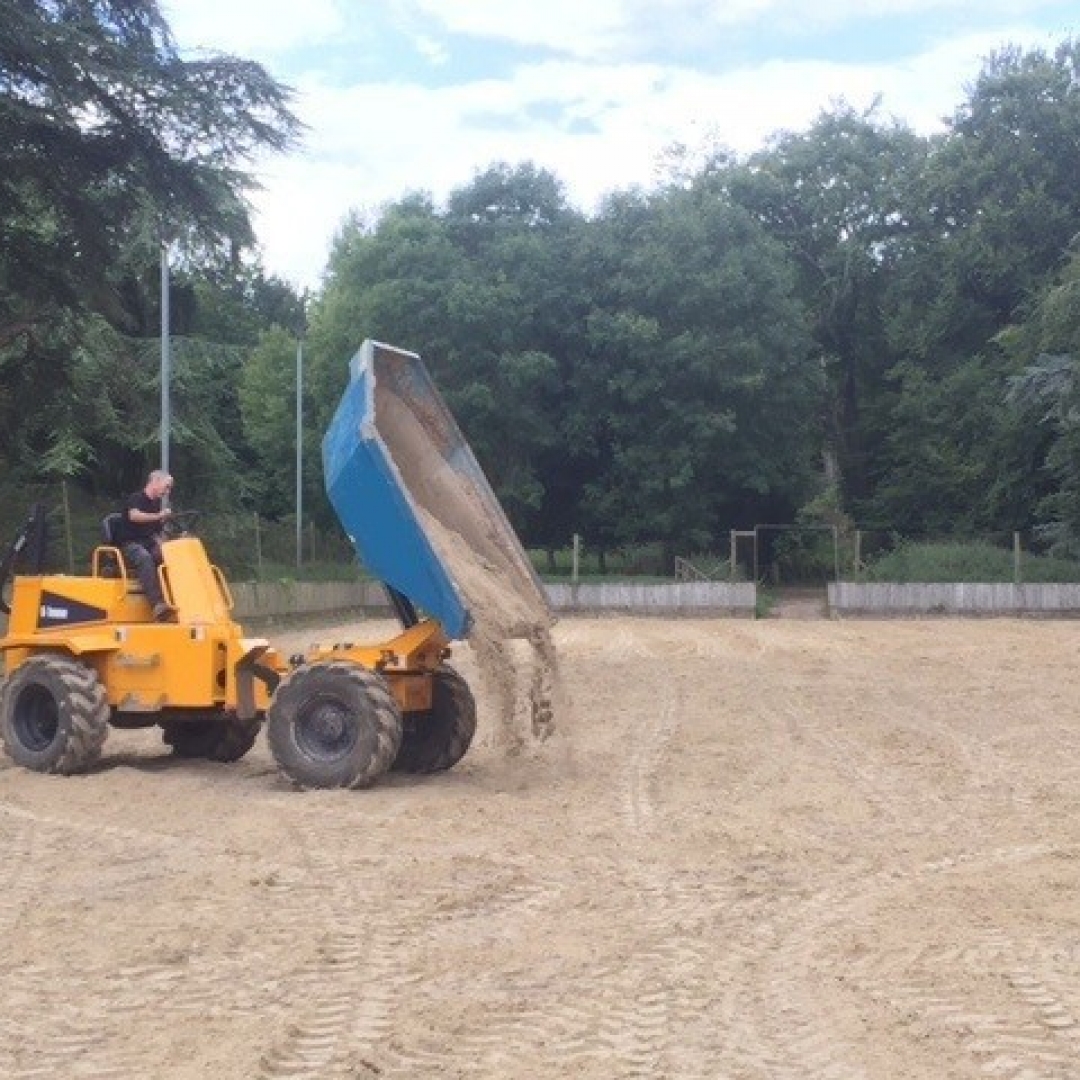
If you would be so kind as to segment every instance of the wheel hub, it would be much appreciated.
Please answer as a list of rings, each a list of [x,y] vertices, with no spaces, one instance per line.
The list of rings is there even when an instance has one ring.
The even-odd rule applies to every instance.
[[[51,745],[57,734],[60,721],[58,705],[53,695],[43,686],[30,686],[20,695],[14,711],[14,720],[18,736],[23,745],[35,752],[42,752]]]
[[[322,697],[309,702],[303,709],[296,722],[296,740],[301,750],[310,757],[325,760],[334,759],[346,754],[356,743],[356,725],[351,714],[340,700]]]

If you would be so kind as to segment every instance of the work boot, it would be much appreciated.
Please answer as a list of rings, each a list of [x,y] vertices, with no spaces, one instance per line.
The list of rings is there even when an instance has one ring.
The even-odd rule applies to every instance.
[[[176,621],[176,609],[169,604],[164,602],[154,605],[153,612],[155,621],[160,622],[172,622]]]

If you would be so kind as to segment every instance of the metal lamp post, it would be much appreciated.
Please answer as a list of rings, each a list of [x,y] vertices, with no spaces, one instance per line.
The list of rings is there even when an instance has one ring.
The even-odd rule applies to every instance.
[[[296,461],[295,465],[296,479],[295,497],[296,513],[296,564],[299,569],[302,564],[302,504],[303,470],[303,408],[302,399],[303,377],[303,338],[299,337],[297,341],[296,364],[296,394],[295,401],[296,423]]]
[[[161,428],[160,432],[161,452],[161,469],[168,473],[170,464],[171,406],[170,388],[171,376],[170,320],[170,286],[168,242],[163,235],[161,246],[161,261],[160,266],[161,288],[161,360],[160,371],[161,393]]]

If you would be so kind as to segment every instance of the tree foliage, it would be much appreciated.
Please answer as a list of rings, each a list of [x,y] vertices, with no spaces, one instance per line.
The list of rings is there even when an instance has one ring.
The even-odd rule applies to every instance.
[[[878,117],[876,108],[861,114],[843,103],[820,116],[806,132],[780,134],[769,147],[740,164],[715,173],[711,182],[722,185],[779,241],[793,263],[801,297],[812,319],[813,351],[827,378],[822,451],[830,481],[838,485],[847,504],[857,504],[870,494],[872,463],[881,445],[878,409],[897,355],[890,345],[882,318],[883,296],[911,237],[915,214],[910,189],[923,167],[929,147],[904,125]]]
[[[69,476],[95,495],[119,490],[155,458],[157,430],[157,254],[164,229],[173,238],[177,472],[207,501],[288,516],[294,503],[296,339],[305,333],[304,450],[307,512],[333,523],[320,491],[319,441],[346,381],[348,359],[366,336],[421,352],[517,527],[529,543],[554,549],[579,532],[597,549],[658,542],[667,553],[726,546],[729,528],[798,520],[953,536],[1032,527],[1061,547],[1080,547],[1080,325],[1076,300],[1080,279],[1080,45],[1069,39],[1051,52],[1008,48],[991,57],[939,135],[925,138],[879,112],[835,104],[801,132],[781,132],[748,158],[717,147],[695,162],[685,157],[656,190],[612,193],[589,215],[573,207],[557,177],[531,163],[491,164],[441,203],[418,192],[342,222],[320,291],[309,300],[236,254],[251,240],[244,202],[253,152],[284,147],[298,134],[286,91],[256,66],[232,57],[180,58],[152,0],[0,0],[0,464],[17,477]]]
[[[181,57],[155,0],[0,0],[0,366],[11,372],[16,406],[34,400],[34,415],[17,418],[2,448],[6,461],[26,475],[118,470],[130,479],[152,461],[148,401],[132,396],[152,383],[134,337],[157,331],[147,313],[161,302],[156,290],[158,255],[163,240],[170,242],[174,260],[189,273],[235,274],[241,270],[239,254],[253,239],[245,201],[253,156],[262,149],[283,150],[295,140],[300,127],[289,109],[290,91],[250,61],[229,56]],[[232,456],[225,452],[228,416],[213,405],[221,382],[201,388],[205,397],[176,437],[221,447],[221,466]],[[84,410],[86,391],[100,407]],[[235,383],[235,375],[219,369],[215,375]],[[126,399],[132,420],[117,406]]]
[[[1009,379],[1008,400],[1014,406],[1022,429],[1028,434],[1033,460],[1030,475],[1037,479],[1031,493],[1034,515],[1057,552],[1075,556],[1080,550],[1080,301],[1080,253],[1074,253],[1059,280],[1042,291],[1028,318],[999,335],[1003,351],[1013,359],[1013,367],[1025,366]]]

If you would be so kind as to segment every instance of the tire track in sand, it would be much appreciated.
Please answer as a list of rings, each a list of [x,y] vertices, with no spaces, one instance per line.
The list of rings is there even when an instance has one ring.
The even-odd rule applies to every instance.
[[[634,944],[639,956],[600,959],[588,967],[584,986],[570,973],[561,973],[556,996],[543,973],[506,966],[470,980],[470,997],[486,999],[482,1022],[455,1030],[453,1059],[418,1040],[409,1046],[399,1031],[378,1057],[380,1073],[389,1080],[444,1075],[451,1062],[467,1067],[471,1076],[500,1078],[518,1074],[524,1059],[555,1075],[572,1075],[586,1067],[601,1067],[606,1074],[627,1077],[656,1077],[671,1021],[670,988],[656,985],[656,965],[667,946]],[[522,933],[525,920],[564,917],[558,906],[562,895],[580,885],[581,876],[605,882],[601,890],[614,919],[667,942],[672,927],[654,907],[670,894],[660,873],[648,888],[636,879],[628,892],[625,861],[590,854],[586,863],[551,863],[538,851],[525,863],[513,863],[513,880],[501,884],[484,877],[459,881],[414,893],[406,912],[398,905],[399,966],[408,968],[410,953],[436,952],[459,944],[467,925],[492,934]],[[673,698],[654,709],[617,786],[614,816],[620,833],[630,833],[626,847],[634,847],[653,818],[660,759],[674,729],[679,702]],[[411,991],[414,1006],[438,1017],[440,987],[424,987],[416,976]],[[651,655],[633,635],[618,643],[620,656]],[[648,860],[636,852],[629,862],[638,876]],[[473,903],[468,892],[473,885],[482,886],[482,899]],[[402,1006],[407,1015],[411,1004],[406,998]]]
[[[32,820],[13,819],[5,813],[0,821],[0,841],[4,854],[0,862],[0,939],[8,944],[16,933],[25,908],[32,902],[37,886],[33,875],[34,859],[35,825]],[[0,1076],[16,1076],[19,1070],[18,1055],[22,1033],[22,1022],[9,1006],[0,1011]],[[0,968],[5,973],[2,981],[5,986],[10,986],[11,977],[7,970],[11,960],[5,960]]]
[[[486,864],[452,882],[435,882],[411,889],[406,898],[367,863],[353,864],[345,853],[349,851],[347,827],[338,836],[322,827],[317,850],[308,845],[304,867],[274,880],[280,935],[290,927],[321,927],[318,947],[287,981],[288,1014],[286,1031],[259,1061],[259,1076],[266,1080],[296,1080],[377,1073],[384,1077],[435,1076],[446,1064],[445,1054],[435,1054],[403,1035],[403,1023],[425,992],[424,960],[444,934],[456,939],[463,924],[491,925],[500,921],[517,923],[548,906],[565,886],[564,880],[539,879],[523,866],[499,871],[495,882]],[[491,1038],[502,1047],[505,1034],[496,1021],[454,1057],[465,1056]]]
[[[356,1049],[371,1046],[389,1034],[394,996],[404,982],[389,953],[391,941],[381,903],[366,884],[366,875],[348,873],[342,859],[330,856],[340,845],[341,840],[320,829],[316,846],[294,832],[296,848],[305,854],[301,872],[282,875],[269,882],[284,932],[291,926],[310,934],[314,925],[320,927],[316,947],[287,981],[289,1015],[283,1036],[261,1057],[258,1075],[266,1080],[293,1080],[341,1075],[346,1062],[356,1056]]]
[[[174,941],[160,957],[118,964],[108,959],[60,958],[16,972],[15,999],[28,1003],[17,1030],[0,1030],[0,1064],[11,1061],[3,1075],[16,1080],[62,1075],[99,1080],[119,1080],[146,1074],[146,1062],[138,1047],[124,1041],[126,1018],[146,1018],[147,1002],[153,1001],[156,1023],[238,1017],[276,1005],[283,992],[292,1013],[283,1023],[284,1035],[262,1058],[256,1074],[266,1077],[332,1076],[340,1073],[353,1041],[374,1042],[385,1030],[397,974],[381,949],[382,919],[361,918],[379,907],[364,904],[363,875],[349,876],[328,850],[315,850],[298,835],[293,847],[306,856],[304,867],[278,866],[263,883],[273,904],[266,923],[245,927],[229,949],[192,947],[199,924],[214,925],[216,899],[212,889],[190,897],[183,926],[157,920],[153,911],[144,912],[139,922],[148,940]],[[102,823],[72,821],[14,810],[24,835],[35,837],[45,863],[54,866],[62,862],[62,847],[73,831],[95,841],[109,887],[118,891],[118,909],[148,875],[167,879],[173,867],[169,856],[190,857],[192,845],[218,860],[225,853],[202,839],[150,834]],[[23,873],[18,891],[9,880],[9,895],[45,887],[26,852],[17,864]],[[276,963],[307,948],[310,953],[296,970],[283,975]],[[25,1015],[42,1017],[28,1032]],[[273,958],[269,971],[265,966],[267,945]],[[22,1065],[18,1048],[27,1046]]]
[[[749,1015],[741,1018],[741,1042],[749,1033],[768,1058],[746,1062],[765,1076],[796,1080],[819,1076],[874,1080],[866,1075],[858,1050],[821,1007],[818,993],[833,978],[838,984],[854,978],[850,960],[833,954],[828,943],[860,923],[862,912],[923,881],[972,867],[988,872],[1048,853],[1044,844],[983,851],[965,800],[949,800],[925,785],[916,790],[872,745],[838,733],[799,725],[801,745],[821,748],[825,762],[859,794],[888,832],[937,836],[952,849],[966,836],[969,850],[909,866],[849,866],[814,880],[810,895],[792,895],[754,916],[762,944],[737,980],[747,986]],[[933,980],[904,983],[907,976],[873,947],[858,965],[862,990],[883,1003],[895,989],[897,1006],[906,1014],[926,1015],[942,1032],[953,1020],[960,1030],[978,1031],[979,1037],[964,1042],[992,1072],[1016,1061],[1022,1077],[1024,1069],[1064,1068],[1065,1059],[1042,1041],[1033,1046],[1026,1021],[1017,1026],[969,1001],[946,1001]],[[968,761],[975,779],[972,797],[984,795],[987,781],[997,790],[1003,769],[994,754],[971,746],[938,725],[907,724],[927,738],[948,739]],[[1003,789],[1016,810],[1027,809],[1025,794],[1011,785]],[[1050,1008],[1060,1015],[1060,1002],[1035,980]],[[743,1061],[746,1055],[733,1045],[732,1050]]]
[[[668,824],[664,819],[661,778],[670,744],[677,733],[685,703],[680,684],[673,682],[650,703],[646,724],[628,729],[629,750],[614,791],[613,819],[617,838],[604,858],[591,858],[587,872],[605,898],[604,908],[621,931],[608,954],[588,969],[585,985],[563,986],[561,996],[538,1016],[527,1018],[542,1035],[537,1049],[551,1065],[572,1074],[585,1070],[630,1079],[673,1075],[685,1080],[711,1080],[717,1075],[711,1026],[704,1021],[713,989],[710,983],[710,933],[716,910],[729,900],[730,892],[698,869],[688,870],[667,864],[664,855]],[[617,643],[620,656],[650,655],[641,642],[633,638]]]
[[[1080,1070],[1080,1027],[1074,1003],[1080,998],[1075,956],[1059,941],[1023,943],[1000,927],[984,931],[976,943],[964,947],[899,949],[874,957],[864,957],[850,969],[853,981],[867,997],[904,1016],[918,1016],[934,1035],[960,1045],[982,1075],[1019,1079],[1036,1076],[1052,1080],[1072,1080]],[[993,996],[984,1002],[973,1001],[947,988],[959,980],[993,988]],[[1015,862],[1022,852],[1002,852],[993,869]],[[1033,852],[1031,856],[1053,854],[1045,849]],[[985,865],[975,860],[973,868],[982,870]],[[958,861],[955,868],[958,872],[967,865]]]
[[[915,867],[878,870],[816,888],[809,896],[767,925],[769,948],[760,952],[741,981],[747,988],[752,1024],[765,1033],[765,1042],[773,1048],[768,1076],[791,1080],[829,1077],[873,1080],[860,1062],[858,1052],[821,1004],[820,989],[839,980],[855,985],[861,993],[906,1016],[918,1015],[942,1034],[949,1033],[951,1044],[959,1043],[987,1075],[1048,1075],[1074,1075],[1077,1061],[1073,1048],[1059,1053],[1045,1036],[1033,1035],[1028,1017],[1010,1018],[970,1000],[959,1000],[942,991],[940,978],[918,979],[903,971],[895,956],[874,949],[855,962],[832,947],[839,933],[864,923],[866,909],[887,903],[895,895],[936,877],[974,870],[983,874],[1048,854],[1046,846],[1032,845],[937,859]],[[1058,999],[1048,996],[1041,981],[1028,974],[1029,984],[1057,1016]]]
[[[463,941],[506,940],[522,932],[527,922],[555,909],[569,879],[557,874],[538,873],[535,862],[495,867],[486,864],[473,867],[471,873],[457,873],[453,882],[442,881],[414,890],[408,904],[397,904],[392,932],[395,976],[402,987],[398,1021],[391,1038],[366,1048],[386,1080],[414,1080],[418,1077],[442,1077],[451,1063],[466,1062],[471,1075],[513,1075],[533,1037],[545,1028],[539,997],[527,993],[511,1012],[499,1007],[505,998],[507,983],[518,980],[527,985],[529,974],[494,968],[469,982],[473,994],[491,993],[493,1007],[485,1010],[482,1024],[471,1025],[457,1035],[452,1059],[443,1049],[433,1049],[424,1035],[430,1015],[442,1019],[444,996],[454,990],[424,974],[425,958],[461,948]]]
[[[521,930],[523,919],[566,919],[559,902],[586,878],[598,900],[587,916],[615,936],[585,968],[560,969],[553,985],[551,972],[504,967],[470,981],[470,996],[488,1000],[482,1023],[456,1029],[452,1060],[426,1046],[404,1047],[398,1032],[389,1057],[378,1058],[383,1076],[394,1079],[441,1075],[456,1062],[476,1077],[504,1077],[520,1073],[522,1061],[532,1061],[538,1073],[550,1075],[598,1075],[648,1079],[669,1074],[684,1080],[716,1080],[715,1033],[707,1018],[711,996],[711,934],[717,911],[732,898],[731,886],[718,884],[698,868],[689,871],[664,865],[665,829],[661,776],[668,747],[678,729],[683,696],[675,689],[649,709],[648,722],[630,731],[628,751],[609,805],[616,840],[605,849],[569,864],[549,865],[541,852],[516,868],[522,879],[504,892],[493,910],[490,897],[478,910],[407,916],[420,930],[413,947],[438,951],[445,931],[453,935],[460,919],[468,919],[495,936]],[[426,1009],[438,1010],[438,998],[425,999],[423,986],[415,991]],[[461,897],[460,884],[451,897]]]
[[[68,952],[78,952],[79,940],[75,936],[60,943],[57,959],[53,964],[21,965],[5,973],[5,1011],[0,1027],[0,1066],[6,1079],[23,1080],[61,1076],[87,1080],[124,1080],[141,1072],[140,1056],[124,1042],[112,1023],[112,1002],[100,994],[99,970],[72,970],[66,962]],[[0,805],[0,819],[3,823],[5,852],[0,879],[3,901],[0,930],[7,941],[18,934],[22,918],[41,896],[53,897],[55,867],[65,863],[65,843],[73,832],[90,837],[106,848],[106,863],[113,868],[113,881],[126,877],[134,861],[128,848],[137,832],[38,814],[19,807]],[[155,836],[142,842],[160,850]]]

